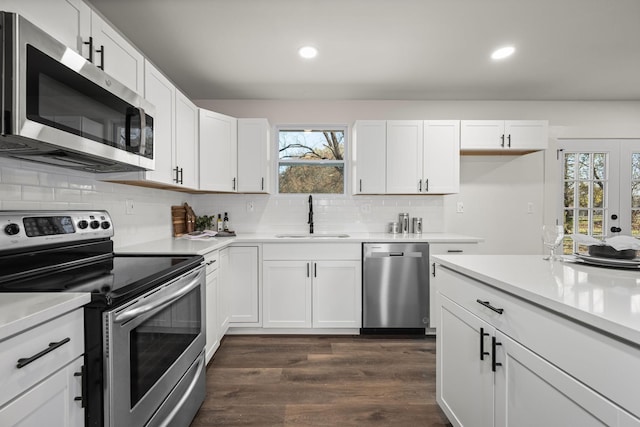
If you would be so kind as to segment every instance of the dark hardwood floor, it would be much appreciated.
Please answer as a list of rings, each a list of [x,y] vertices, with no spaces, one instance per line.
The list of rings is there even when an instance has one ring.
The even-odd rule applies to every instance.
[[[435,402],[435,339],[430,337],[313,336],[227,336],[207,369],[207,397],[192,423],[192,427],[214,426],[451,426]]]

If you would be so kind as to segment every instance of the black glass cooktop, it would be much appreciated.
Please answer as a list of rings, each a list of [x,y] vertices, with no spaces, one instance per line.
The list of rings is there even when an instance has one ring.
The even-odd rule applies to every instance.
[[[202,260],[202,256],[157,256],[135,255],[113,255],[104,259],[97,260],[87,263],[42,271],[26,272],[20,277],[0,283],[0,292],[92,292],[92,304],[101,304],[112,306],[136,296],[200,264]]]

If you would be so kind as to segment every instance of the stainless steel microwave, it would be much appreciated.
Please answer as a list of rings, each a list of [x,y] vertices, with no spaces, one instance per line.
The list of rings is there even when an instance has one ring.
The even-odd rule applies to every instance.
[[[92,172],[111,172],[154,169],[154,154],[153,107],[143,98],[108,75],[102,70],[78,53],[59,42],[19,15],[0,11],[0,53],[2,80],[0,101],[2,109],[0,120],[0,156],[32,161]]]

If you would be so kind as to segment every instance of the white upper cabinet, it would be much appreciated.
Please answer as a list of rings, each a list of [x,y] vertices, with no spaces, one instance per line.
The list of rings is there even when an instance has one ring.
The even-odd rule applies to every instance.
[[[471,151],[502,151],[506,150],[521,151],[530,151],[543,150],[548,147],[548,122],[544,120],[463,120],[461,124],[461,149]]]
[[[155,169],[151,171],[147,171],[145,178],[154,181],[170,184],[175,183],[176,175],[173,171],[174,160],[173,156],[174,148],[173,140],[175,125],[175,88],[171,82],[158,70],[150,63],[146,61],[145,68],[145,85],[144,96],[149,102],[155,106],[154,127],[154,149]]]
[[[160,71],[147,61],[145,65],[145,88],[144,95],[147,100],[155,106],[154,127],[154,148],[155,170],[143,172],[142,180],[179,187],[197,190],[198,180],[197,147],[198,147],[197,134],[198,111],[196,106],[179,91],[173,85]]]
[[[392,194],[436,194],[455,193],[459,191],[459,122],[454,120],[440,121],[387,121],[386,174],[386,192]]]
[[[91,8],[81,0],[44,0],[40,1],[28,0],[3,0],[0,6],[0,10],[18,13],[62,43],[88,58],[89,45],[83,43],[88,41],[91,34]]]
[[[423,151],[423,170],[421,188],[422,193],[442,194],[459,192],[460,174],[460,123],[456,120],[429,120],[424,122],[423,136],[424,140]]]
[[[134,47],[118,32],[96,13],[92,11],[91,16],[91,32],[93,39],[93,63],[115,79],[137,93],[143,93],[144,69],[144,59],[141,53]]]
[[[386,121],[382,120],[361,120],[355,122],[352,135],[352,162],[354,182],[353,183],[353,194],[383,194],[386,190],[386,159],[387,129]]]
[[[395,120],[387,122],[386,172],[386,192],[390,194],[416,194],[420,192],[419,182],[422,177],[423,121],[411,120]]]
[[[199,125],[200,135],[199,142],[200,182],[200,191],[237,192],[237,119],[200,108],[200,121]]]
[[[178,174],[178,185],[194,189],[198,188],[199,167],[198,162],[198,110],[197,106],[178,90],[176,90],[175,103],[175,135],[174,154],[175,162],[172,166]]]
[[[244,193],[269,193],[270,148],[270,139],[269,124],[266,119],[238,119],[237,140],[238,159],[237,172],[238,176],[237,191]]]

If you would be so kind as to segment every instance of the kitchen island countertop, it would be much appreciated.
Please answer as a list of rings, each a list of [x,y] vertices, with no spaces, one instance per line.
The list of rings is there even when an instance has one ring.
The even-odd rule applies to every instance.
[[[542,259],[542,255],[435,255],[434,260],[440,265],[465,275],[498,289],[538,305],[544,308],[636,345],[640,345],[640,269],[618,269],[598,267],[568,261],[573,258],[568,255],[564,261],[550,262]]]
[[[223,248],[231,244],[254,243],[330,243],[399,242],[459,243],[481,243],[481,238],[450,233],[395,234],[385,233],[345,233],[349,237],[322,237],[328,234],[319,232],[310,237],[276,237],[280,235],[299,235],[295,233],[272,233],[239,233],[234,237],[217,237],[205,239],[188,239],[180,237],[176,238],[169,237],[139,244],[119,247],[114,250],[118,253],[178,254],[195,254],[204,255],[212,251]]]

